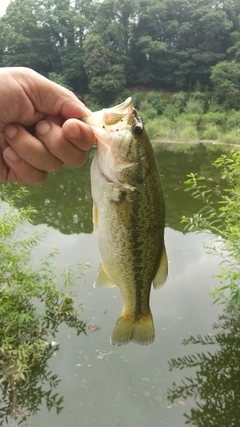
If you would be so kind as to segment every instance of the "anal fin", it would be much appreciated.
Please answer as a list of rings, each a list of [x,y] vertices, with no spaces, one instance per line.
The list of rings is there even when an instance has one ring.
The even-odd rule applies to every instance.
[[[157,289],[161,287],[165,282],[167,278],[168,272],[168,262],[166,250],[164,244],[160,260],[159,266],[157,272],[153,281],[153,285],[155,289]]]
[[[94,287],[105,287],[109,288],[117,286],[113,283],[113,282],[106,269],[103,263],[101,263],[96,280],[94,284]]]

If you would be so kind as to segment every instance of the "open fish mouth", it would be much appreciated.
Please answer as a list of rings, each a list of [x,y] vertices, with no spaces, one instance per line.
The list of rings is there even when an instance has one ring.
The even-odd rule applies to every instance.
[[[122,128],[126,127],[127,123],[127,119],[129,115],[133,113],[134,108],[131,96],[122,103],[110,108],[105,108],[99,111],[93,112],[92,115],[81,118],[84,122],[92,127],[94,132],[97,131],[95,127],[104,129],[110,129],[114,131],[119,130]]]
[[[132,98],[130,97],[123,102],[113,107],[109,108],[105,108],[99,111],[93,112],[91,116],[83,117],[81,120],[83,121],[91,127],[95,136],[97,140],[97,145],[101,144],[102,148],[108,149],[111,145],[112,137],[114,133],[122,130],[130,130],[129,120],[135,110],[133,105]]]

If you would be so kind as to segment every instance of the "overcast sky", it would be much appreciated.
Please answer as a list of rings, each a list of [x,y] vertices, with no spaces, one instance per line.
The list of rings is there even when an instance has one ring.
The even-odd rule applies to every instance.
[[[5,12],[6,8],[10,2],[12,0],[0,0],[0,16],[2,16]]]

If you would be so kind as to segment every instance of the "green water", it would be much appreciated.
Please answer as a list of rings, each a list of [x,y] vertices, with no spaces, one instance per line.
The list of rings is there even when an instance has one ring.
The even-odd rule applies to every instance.
[[[63,168],[60,172],[51,175],[46,183],[30,189],[30,195],[26,201],[35,207],[38,211],[33,228],[46,223],[49,227],[48,237],[40,248],[40,255],[47,253],[52,245],[59,247],[59,256],[56,262],[56,271],[61,271],[63,265],[90,262],[91,268],[84,279],[76,282],[77,302],[83,303],[82,317],[90,325],[86,335],[75,336],[74,332],[65,326],[61,327],[57,338],[60,350],[53,351],[51,357],[46,358],[46,365],[30,380],[30,385],[23,390],[25,403],[30,409],[31,414],[22,425],[37,427],[117,427],[121,426],[128,427],[182,427],[186,425],[203,427],[240,427],[239,400],[239,313],[226,312],[226,307],[214,305],[209,290],[219,282],[213,276],[219,272],[218,260],[207,254],[203,247],[203,241],[208,242],[209,237],[205,234],[185,233],[180,222],[182,215],[191,215],[200,207],[183,188],[187,172],[197,172],[207,176],[212,187],[221,190],[222,181],[212,166],[213,160],[220,155],[222,149],[200,145],[190,146],[160,144],[155,149],[160,168],[166,203],[166,244],[169,261],[169,278],[164,287],[151,293],[151,306],[155,323],[156,339],[152,345],[142,347],[132,343],[121,348],[110,345],[109,338],[122,307],[122,299],[118,289],[94,289],[93,284],[98,270],[100,259],[96,236],[92,234],[91,205],[89,170],[92,154],[88,162],[80,169]],[[183,339],[191,335],[199,339],[183,344]],[[11,407],[11,402],[4,401],[1,408]],[[55,374],[58,384],[49,379]],[[52,394],[47,393],[52,388]]]

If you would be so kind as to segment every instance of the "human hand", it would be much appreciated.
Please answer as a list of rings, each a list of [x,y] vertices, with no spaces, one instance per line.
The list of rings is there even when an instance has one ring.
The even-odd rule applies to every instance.
[[[21,182],[29,184],[36,184],[44,181],[47,177],[48,173],[59,170],[63,164],[71,166],[81,166],[87,158],[87,151],[96,142],[91,128],[76,118],[88,116],[90,112],[72,92],[45,78],[31,69],[19,67],[0,68],[0,180],[10,182]]]

